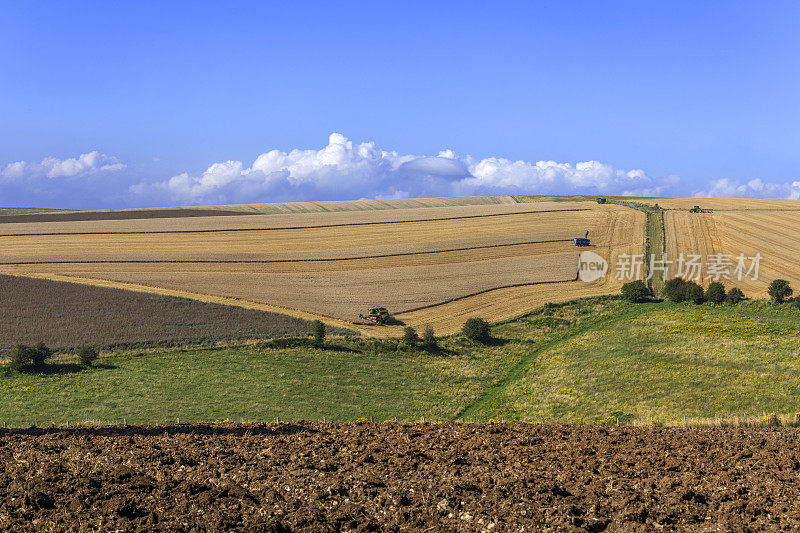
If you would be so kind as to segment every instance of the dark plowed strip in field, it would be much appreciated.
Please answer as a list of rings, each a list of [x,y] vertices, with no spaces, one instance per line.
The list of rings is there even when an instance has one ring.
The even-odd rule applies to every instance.
[[[797,529],[800,525],[800,433],[793,429],[702,429],[553,426],[546,425],[372,424],[333,425],[301,423],[293,424],[83,428],[74,430],[42,429],[3,431],[0,438],[0,528],[8,529],[139,530],[340,531],[344,530],[439,531],[639,530],[644,531]]]
[[[0,215],[0,224],[5,223],[59,222],[88,221],[121,220],[149,219],[220,216],[233,216],[253,214],[257,213],[242,211],[203,209],[145,209],[143,210],[108,211],[96,211],[61,213],[50,213],[7,215]]]
[[[310,322],[284,315],[186,299],[71,283],[12,276],[0,275],[0,350],[11,348],[19,344],[34,344],[42,341],[54,348],[89,346],[107,347],[129,345],[134,346],[181,342],[215,341],[303,334],[310,332]],[[333,333],[346,331],[332,328]]]

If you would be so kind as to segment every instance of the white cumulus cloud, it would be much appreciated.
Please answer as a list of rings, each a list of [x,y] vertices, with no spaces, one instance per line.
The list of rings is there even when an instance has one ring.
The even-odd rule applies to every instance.
[[[72,158],[60,159],[53,157],[47,157],[39,162],[30,162],[20,161],[7,164],[4,168],[0,168],[0,177],[6,181],[17,180],[33,180],[47,178],[53,179],[57,178],[83,176],[103,172],[114,172],[124,169],[125,165],[114,157],[102,154],[97,151],[93,151]]]
[[[800,199],[800,181],[777,183],[766,183],[760,179],[754,179],[743,183],[739,181],[727,178],[710,181],[707,189],[695,192],[693,196],[700,198],[705,197],[732,198],[771,198]]]
[[[228,161],[213,164],[200,175],[180,174],[159,182],[142,182],[129,188],[134,196],[168,199],[172,202],[187,203],[227,203],[371,198],[480,195],[485,194],[539,194],[560,193],[644,195],[666,194],[677,182],[677,177],[672,176],[656,179],[639,169],[621,170],[597,161],[580,162],[575,165],[550,161],[531,162],[492,157],[478,160],[470,156],[459,157],[453,150],[444,150],[433,156],[404,155],[379,148],[372,142],[354,143],[339,133],[332,133],[326,146],[318,150],[269,151],[257,157],[249,168],[239,161]]]

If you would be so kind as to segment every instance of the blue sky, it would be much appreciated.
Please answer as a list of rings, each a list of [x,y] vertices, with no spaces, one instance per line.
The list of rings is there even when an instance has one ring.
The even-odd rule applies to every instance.
[[[87,208],[374,197],[524,193],[582,193],[797,197],[800,193],[800,39],[798,2],[236,2],[5,2],[0,0],[0,205],[36,205]]]

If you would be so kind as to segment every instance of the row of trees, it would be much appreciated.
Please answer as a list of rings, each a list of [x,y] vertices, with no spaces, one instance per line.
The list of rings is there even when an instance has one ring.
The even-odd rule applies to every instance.
[[[717,281],[710,283],[708,287],[704,290],[702,286],[692,281],[683,280],[682,278],[678,277],[670,279],[666,282],[663,290],[664,297],[674,302],[691,302],[697,304],[707,301],[713,303],[719,304],[723,303],[736,304],[744,299],[744,294],[739,288],[732,288],[727,293],[723,283]]]
[[[713,282],[705,289],[695,282],[676,277],[666,281],[663,291],[663,296],[673,302],[691,302],[697,304],[705,302],[736,304],[746,298],[739,288],[732,288],[727,292],[724,284],[718,281]],[[622,295],[624,299],[634,302],[646,301],[652,296],[651,292],[642,280],[637,280],[623,285],[622,290]],[[788,281],[781,279],[776,279],[771,282],[768,289],[768,293],[772,301],[777,304],[782,304],[791,298],[793,291]],[[800,296],[791,300],[800,309]]]

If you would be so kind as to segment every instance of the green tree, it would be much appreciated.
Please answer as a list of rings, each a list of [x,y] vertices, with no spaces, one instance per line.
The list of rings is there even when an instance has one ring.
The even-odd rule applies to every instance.
[[[437,348],[437,340],[433,328],[427,324],[423,332],[422,341],[422,345],[425,349],[430,350]]]
[[[80,363],[84,366],[88,367],[92,366],[93,362],[98,358],[98,353],[94,348],[90,347],[85,347],[80,350],[78,355]]]
[[[675,277],[666,282],[663,291],[664,296],[672,302],[681,302],[686,300],[686,281],[679,277]]]
[[[705,299],[704,296],[704,292],[703,287],[693,281],[686,282],[685,295],[687,301],[697,304],[703,303]]]
[[[793,291],[788,282],[788,281],[781,279],[777,279],[772,281],[768,289],[768,294],[774,302],[779,304],[784,302],[784,300],[792,295]]]
[[[710,302],[719,304],[725,301],[727,295],[724,286],[721,282],[716,281],[711,283],[710,283],[708,287],[705,292],[705,299]]]
[[[490,326],[486,321],[480,318],[470,318],[463,323],[462,334],[466,337],[472,340],[485,343],[490,340]]]
[[[623,298],[631,302],[639,302],[647,300],[650,296],[650,291],[642,280],[637,280],[623,284],[621,292]]]
[[[744,295],[742,291],[738,288],[733,287],[727,294],[726,299],[726,303],[733,305],[737,304],[744,299]]]
[[[314,340],[314,344],[319,347],[323,346],[325,341],[326,335],[326,327],[324,323],[320,320],[316,320],[312,322],[312,333]]]
[[[420,340],[418,335],[416,331],[413,327],[408,326],[404,328],[404,332],[403,341],[407,346],[412,347],[416,347]]]

